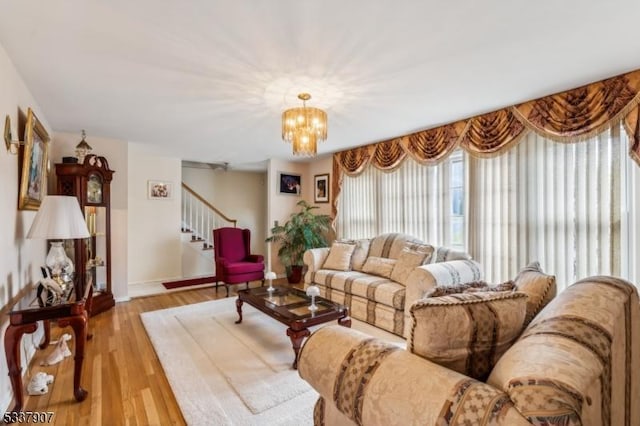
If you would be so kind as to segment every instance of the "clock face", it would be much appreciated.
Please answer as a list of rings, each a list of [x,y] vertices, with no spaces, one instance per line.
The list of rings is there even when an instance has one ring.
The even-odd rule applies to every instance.
[[[102,203],[102,181],[99,176],[94,174],[90,176],[87,182],[87,203]]]

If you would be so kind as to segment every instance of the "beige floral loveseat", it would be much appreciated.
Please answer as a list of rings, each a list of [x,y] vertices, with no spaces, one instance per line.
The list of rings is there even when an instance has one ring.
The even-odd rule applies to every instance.
[[[480,265],[471,259],[467,253],[442,247],[434,247],[406,234],[388,233],[369,239],[335,242],[332,247],[308,250],[304,255],[304,262],[307,267],[305,278],[305,288],[313,284],[320,288],[321,296],[348,307],[352,317],[368,323],[400,336],[406,336],[409,313],[408,309],[413,301],[420,299],[426,292],[436,286],[459,284],[481,280],[482,276]]]
[[[592,277],[575,283],[548,303],[540,312],[535,313],[549,298],[549,286],[537,297],[529,298],[519,291],[494,293],[455,294],[418,301],[410,308],[414,322],[406,350],[347,328],[331,325],[316,331],[303,346],[298,373],[321,394],[314,409],[314,425],[508,425],[582,425],[629,426],[640,425],[640,312],[637,288],[630,283],[614,277]],[[521,333],[516,328],[515,341],[495,353],[496,345],[479,346],[472,343],[461,353],[451,352],[463,334],[475,330],[470,336],[475,340],[483,338],[480,331],[494,330],[485,337],[498,341],[510,338],[509,325],[525,323],[530,314],[535,314]],[[491,361],[485,377],[473,379],[473,364],[487,366],[479,361]],[[461,320],[448,326],[442,319],[457,312],[462,313]],[[434,360],[424,358],[426,347],[437,347]],[[430,340],[435,332],[444,332],[439,345]],[[473,318],[471,328],[464,317]]]

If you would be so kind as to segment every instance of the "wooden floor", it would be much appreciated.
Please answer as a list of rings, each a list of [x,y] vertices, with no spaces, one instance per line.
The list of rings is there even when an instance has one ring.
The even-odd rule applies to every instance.
[[[113,309],[90,318],[90,331],[95,336],[87,343],[83,368],[82,385],[89,393],[85,401],[78,403],[73,399],[73,357],[69,357],[55,366],[43,367],[39,365],[53,347],[37,352],[24,379],[26,385],[32,374],[42,371],[55,375],[55,381],[46,395],[27,397],[24,411],[54,412],[53,424],[65,425],[185,425],[184,420],[162,368],[140,319],[140,313],[223,298],[226,294],[224,288],[203,288],[134,299],[130,302],[118,303]],[[70,328],[62,329],[52,326],[52,340],[64,332],[73,334]],[[234,288],[243,289],[245,285],[231,286],[230,298],[235,296]],[[257,281],[252,287],[261,284]]]

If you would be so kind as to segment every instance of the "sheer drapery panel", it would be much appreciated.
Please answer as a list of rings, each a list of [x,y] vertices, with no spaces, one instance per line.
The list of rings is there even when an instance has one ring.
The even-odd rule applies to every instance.
[[[356,177],[344,175],[337,219],[337,233],[339,238],[369,238],[386,232],[402,232],[416,237],[435,245],[446,245],[450,238],[450,219],[451,213],[449,193],[450,177],[449,161],[430,167],[421,165],[412,159],[406,159],[398,168],[391,172],[385,172],[373,167],[369,167]]]
[[[625,152],[628,140],[618,125],[582,143],[560,144],[531,133],[515,148],[498,157],[487,159],[469,159],[469,182],[469,251],[483,266],[487,280],[497,282],[512,279],[524,265],[533,260],[539,260],[546,271],[555,275],[560,289],[584,277],[600,274],[622,275],[620,257],[624,241],[620,234],[623,230],[626,205],[623,201],[626,171],[631,161]]]

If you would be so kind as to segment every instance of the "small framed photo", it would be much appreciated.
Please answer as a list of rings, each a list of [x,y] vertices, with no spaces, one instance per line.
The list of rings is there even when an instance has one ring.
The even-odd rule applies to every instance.
[[[314,203],[329,203],[329,190],[330,174],[322,174],[320,175],[314,175]]]
[[[172,182],[168,181],[154,180],[148,180],[148,199],[171,199],[173,196],[173,186]]]
[[[279,172],[278,175],[278,188],[280,194],[287,194],[300,196],[301,192],[301,175],[289,173]]]

